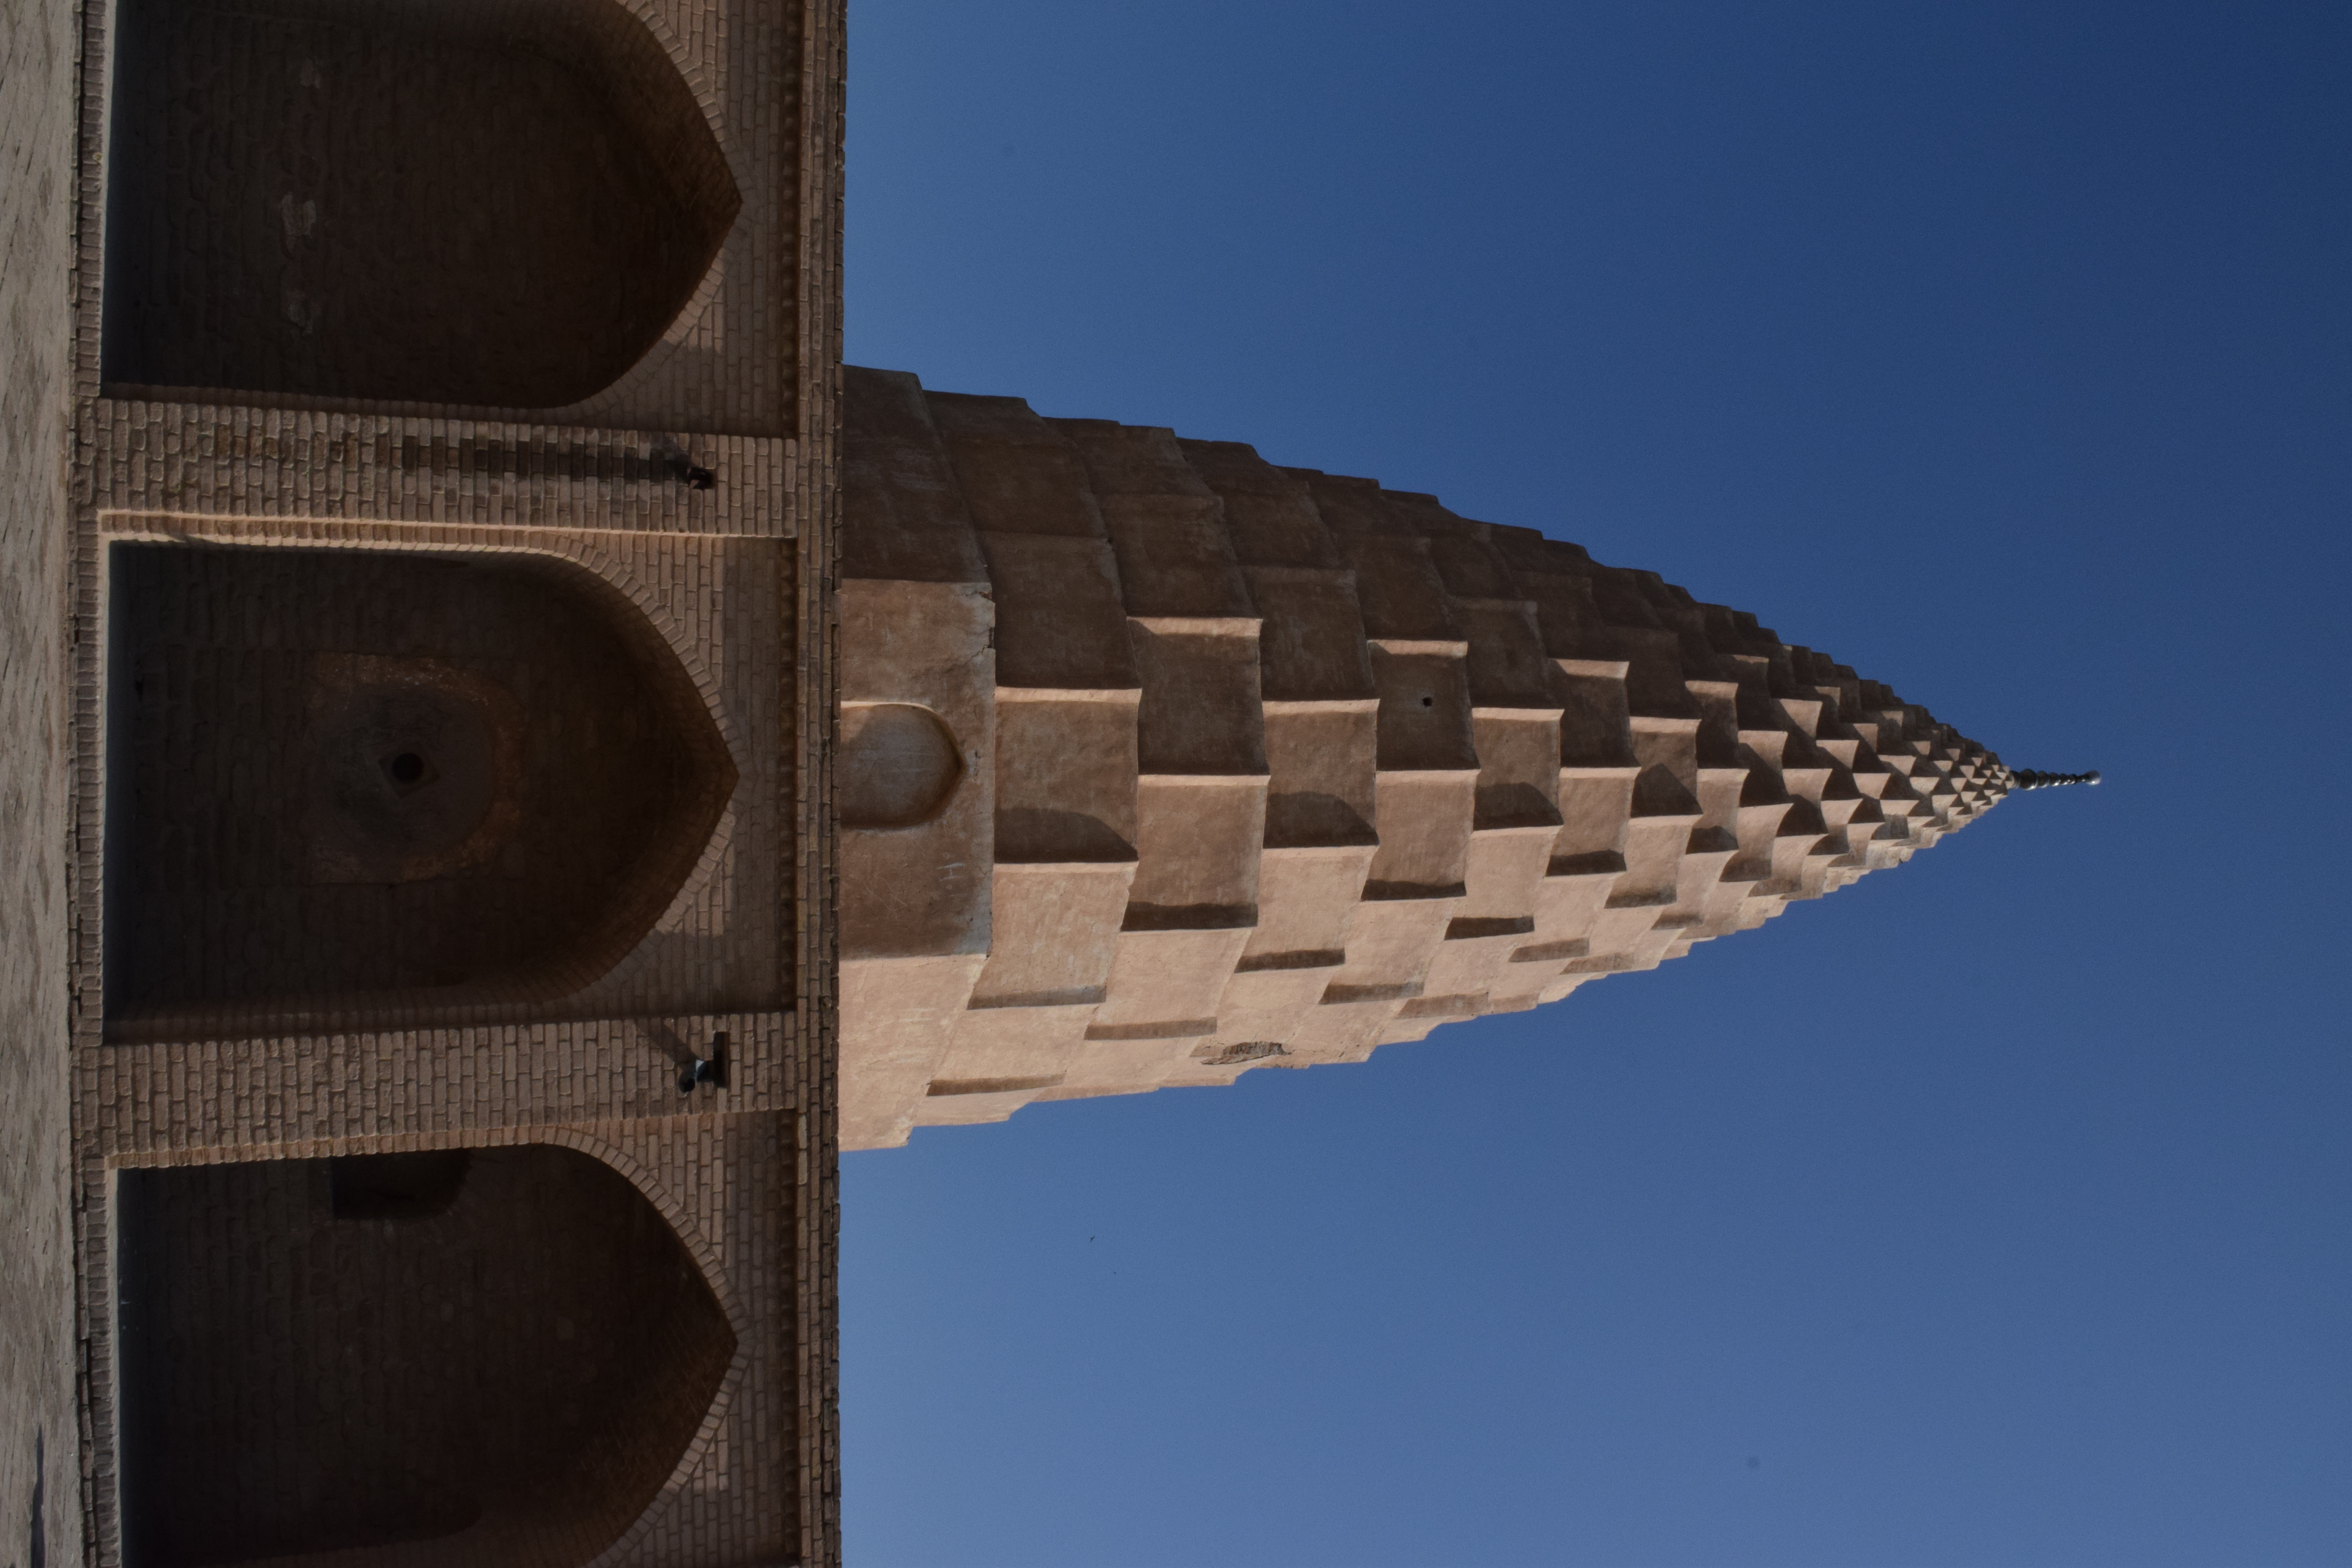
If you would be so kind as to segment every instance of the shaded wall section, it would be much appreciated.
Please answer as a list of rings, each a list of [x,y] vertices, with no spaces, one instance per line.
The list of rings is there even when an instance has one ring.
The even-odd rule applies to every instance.
[[[122,545],[114,547],[110,721],[110,1020],[120,1034],[163,1027],[214,1034],[293,1007],[357,1018],[488,1002],[549,1001],[593,982],[637,943],[692,869],[736,781],[732,764],[693,683],[633,606],[585,574],[546,559]]]
[[[646,1509],[687,1450],[734,1354],[735,1334],[692,1259],[657,1211],[620,1174],[589,1156],[547,1144],[488,1149],[126,1171],[120,1181],[125,1562],[136,1568],[189,1568],[349,1552],[348,1565],[508,1563],[520,1568],[574,1568],[610,1544]]]
[[[643,356],[685,304],[719,251],[742,200],[692,91],[654,37],[617,1],[463,0],[125,0],[119,16],[110,177],[104,375],[113,384],[540,408],[573,404],[604,389]]]
[[[0,1270],[0,1563],[65,1564],[81,1558],[74,1384],[73,1258],[67,1179],[68,1124],[65,837],[67,829],[64,616],[70,551],[65,489],[76,141],[76,9],[63,0],[26,0],[0,8],[0,1231],[8,1264]]]

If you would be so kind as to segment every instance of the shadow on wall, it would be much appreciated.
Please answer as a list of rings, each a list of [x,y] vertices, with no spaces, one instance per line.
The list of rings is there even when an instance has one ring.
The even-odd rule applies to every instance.
[[[702,1423],[735,1351],[736,1336],[695,1263],[661,1215],[625,1177],[587,1155],[551,1145],[127,1171],[120,1186],[124,1559],[130,1568],[194,1568],[332,1554],[341,1568],[443,1568],[478,1562],[520,1568],[576,1568],[616,1541],[659,1494]]]
[[[709,270],[740,205],[740,194],[691,89],[656,38],[617,0],[553,6],[510,0],[125,0],[120,10],[110,176],[104,372],[110,384],[530,408],[560,407],[590,397],[618,378],[656,343]]]
[[[587,574],[541,556],[445,558],[378,552],[121,545],[112,553],[109,708],[109,1030],[118,1039],[165,1029],[197,1035],[299,1016],[413,1021],[468,1005],[545,1004],[597,979],[635,947],[691,872],[737,782],[730,757],[693,681],[640,613]]]
[[[45,1430],[37,1427],[34,1455],[35,1478],[31,1494],[26,1553],[27,1568],[47,1568],[47,1552],[45,1513],[46,1470]]]

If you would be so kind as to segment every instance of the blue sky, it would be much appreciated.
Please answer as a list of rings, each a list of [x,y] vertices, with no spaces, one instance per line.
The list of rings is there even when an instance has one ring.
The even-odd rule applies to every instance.
[[[1463,514],[1538,527],[1743,609],[1927,704],[2021,767],[2105,770],[2105,786],[2020,797],[1911,864],[1649,973],[1610,978],[1547,1010],[1444,1029],[1353,1068],[1249,1073],[1236,1088],[1058,1104],[844,1162],[845,1521],[853,1568],[1229,1565],[2324,1565],[2352,1561],[2352,1104],[2344,825],[2352,422],[2352,10],[2315,5],[1069,4],[852,0],[847,355],[950,390],[1022,395],[1043,413],[1150,423],[1439,496]]]

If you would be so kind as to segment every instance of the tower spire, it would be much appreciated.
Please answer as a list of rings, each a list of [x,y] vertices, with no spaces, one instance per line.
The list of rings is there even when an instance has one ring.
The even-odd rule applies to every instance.
[[[1538,531],[1463,519],[1429,496],[1264,460],[1250,447],[1098,420],[1042,418],[1018,399],[930,393],[911,375],[845,369],[842,730],[835,778],[840,823],[841,1141],[848,1149],[900,1143],[913,1126],[996,1121],[1034,1101],[1229,1082],[1241,1071],[1349,1061],[1459,1019],[1545,1005],[1603,976],[1647,969],[1906,859],[1974,820],[2017,782],[1995,754],[1856,670],[1644,572],[1613,568]]]

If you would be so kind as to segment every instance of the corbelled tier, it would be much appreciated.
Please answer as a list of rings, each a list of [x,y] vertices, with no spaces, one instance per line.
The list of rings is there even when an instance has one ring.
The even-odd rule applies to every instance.
[[[1874,681],[1646,573],[1598,565],[1579,546],[1454,515],[1431,497],[1264,461],[1251,447],[1097,420],[1043,419],[1018,399],[928,394],[911,374],[846,370],[841,753],[842,1147],[896,1145],[913,1126],[1000,1120],[1028,1101],[1228,1082],[1249,1067],[1350,1061],[1447,1022],[1554,1001],[1595,977],[1646,968],[1906,858],[1995,803],[2012,783],[1998,758]]]

